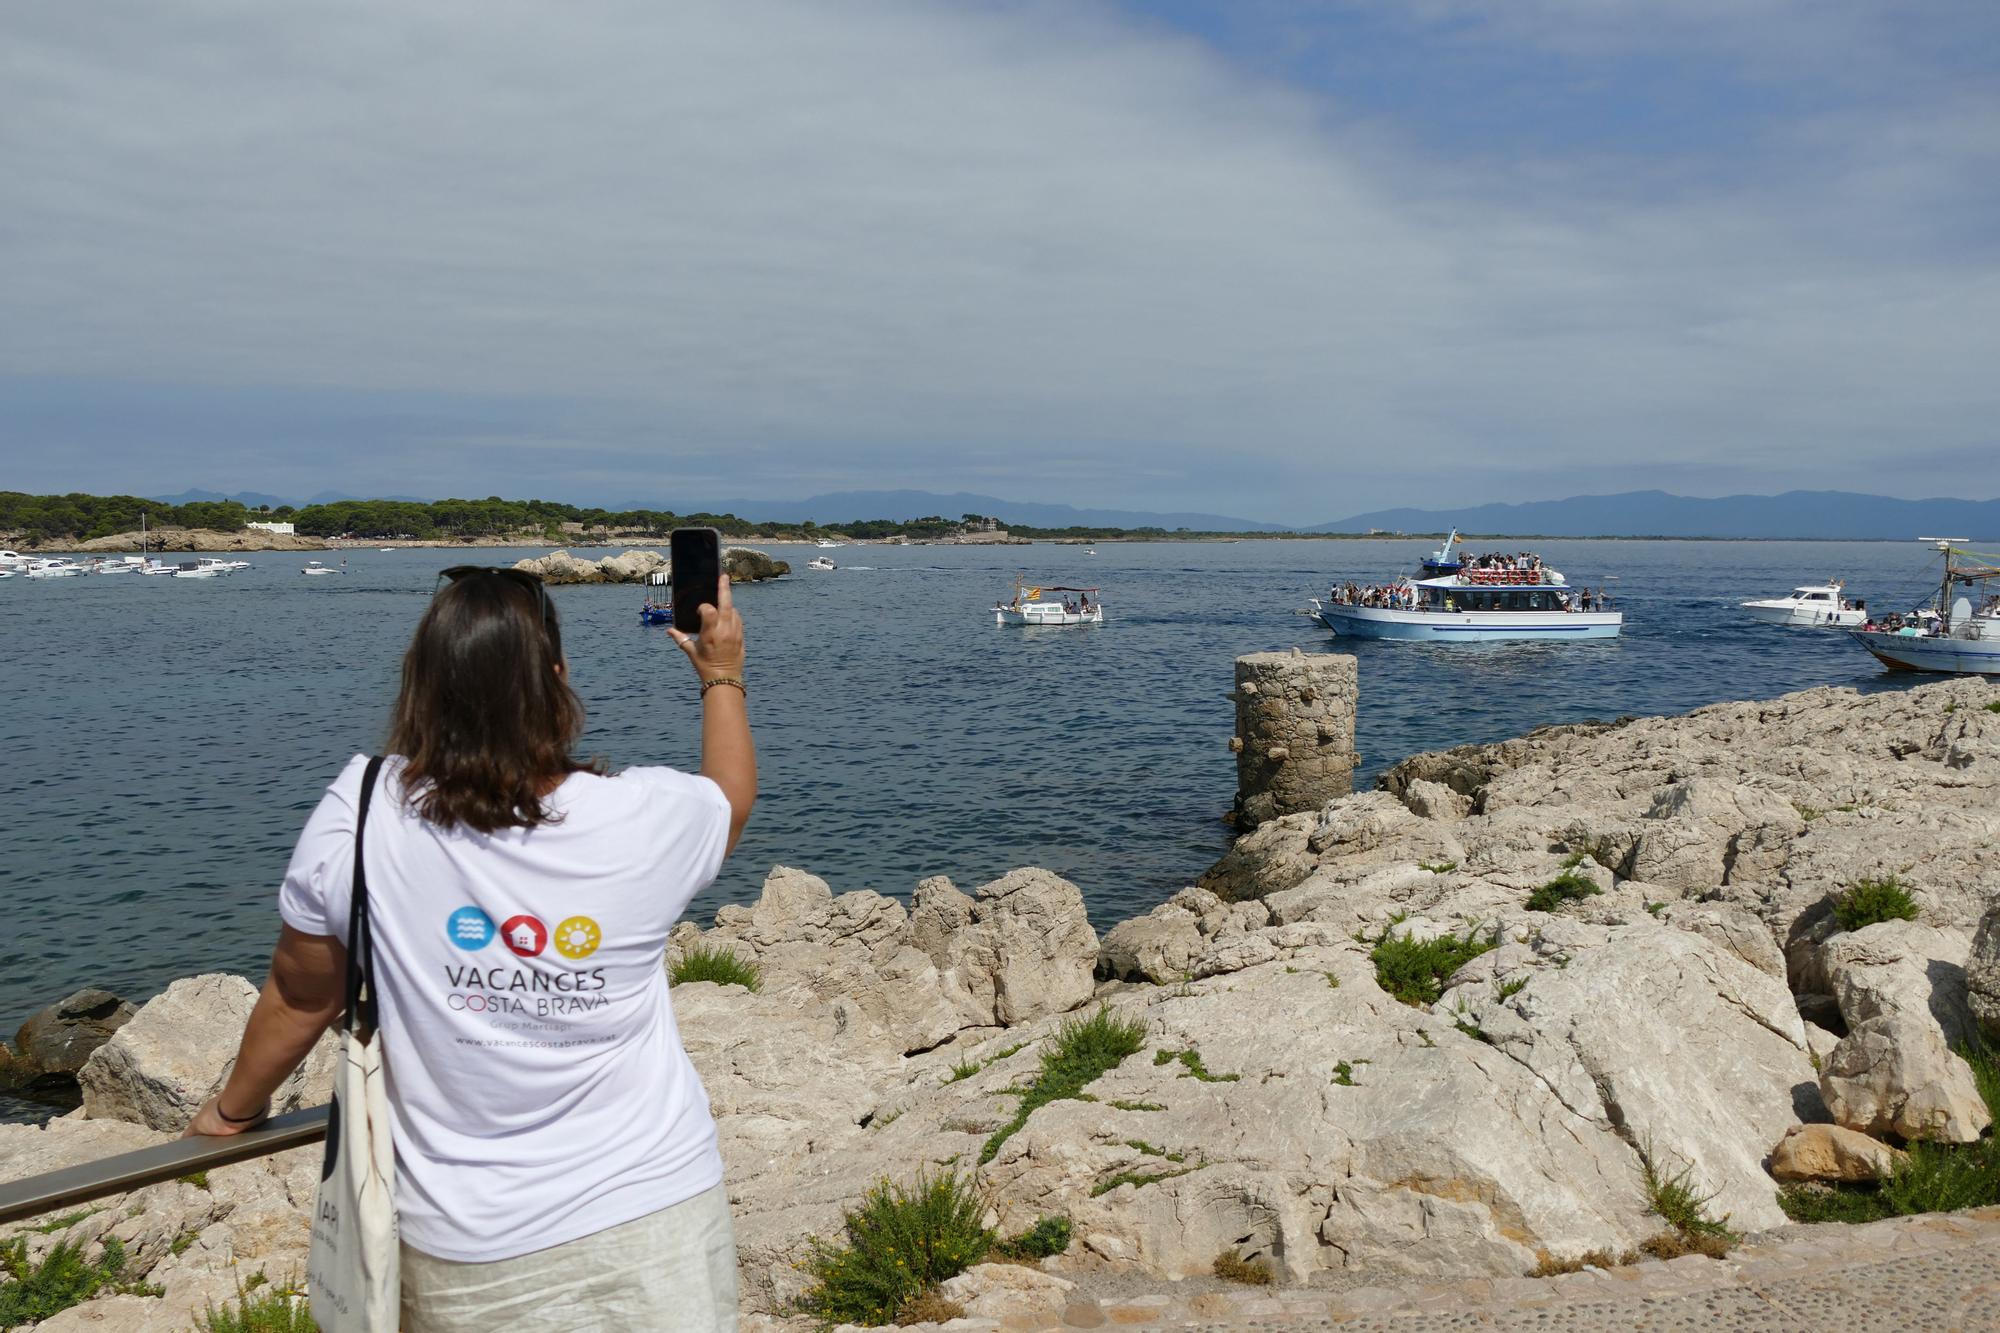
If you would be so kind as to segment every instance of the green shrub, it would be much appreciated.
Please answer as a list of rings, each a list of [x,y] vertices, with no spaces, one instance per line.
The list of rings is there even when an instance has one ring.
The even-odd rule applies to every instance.
[[[1527,911],[1554,912],[1565,903],[1600,894],[1601,890],[1593,880],[1570,869],[1566,868],[1554,878],[1532,892],[1525,903]]]
[[[1386,992],[1405,1004],[1420,1007],[1434,1003],[1443,991],[1447,979],[1465,963],[1496,946],[1494,939],[1478,939],[1475,932],[1461,938],[1449,934],[1420,942],[1409,935],[1395,936],[1385,931],[1370,951],[1379,986]]]
[[[762,970],[754,963],[744,961],[726,946],[710,946],[697,944],[686,950],[670,969],[669,979],[672,986],[688,982],[711,982],[723,985],[737,985],[754,992],[760,988]]]
[[[1915,901],[1894,875],[1881,879],[1863,879],[1844,893],[1832,896],[1832,909],[1835,919],[1844,930],[1857,931],[1876,923],[1892,920],[1916,920],[1919,912]]]
[[[826,1324],[884,1325],[896,1321],[913,1302],[935,1291],[939,1284],[984,1259],[994,1237],[979,1224],[986,1205],[971,1178],[948,1172],[932,1176],[920,1174],[908,1189],[884,1178],[844,1218],[845,1244],[834,1245],[813,1237],[804,1266],[815,1282],[801,1299],[801,1310]]]
[[[1809,1184],[1794,1184],[1781,1187],[1778,1196],[1779,1205],[1791,1220],[1804,1223],[1821,1222],[1861,1223],[1880,1220],[1896,1214],[1874,1186],[1828,1186]]]
[[[259,1275],[247,1282],[239,1282],[236,1297],[219,1308],[210,1303],[204,1314],[202,1327],[205,1333],[318,1333],[318,1327],[310,1316],[307,1303],[296,1289],[269,1287]]]
[[[1043,1216],[1029,1229],[1011,1238],[998,1242],[995,1248],[1005,1256],[1018,1259],[1036,1260],[1060,1254],[1067,1250],[1072,1240],[1072,1225],[1067,1216]]]
[[[24,1238],[0,1242],[0,1331],[41,1321],[105,1291],[157,1294],[157,1289],[136,1286],[121,1280],[126,1261],[123,1243],[113,1236],[103,1240],[101,1256],[94,1260],[86,1259],[83,1243],[63,1242],[48,1252],[39,1263],[29,1263]]]
[[[981,1072],[984,1067],[979,1061],[965,1061],[954,1064],[949,1078],[945,1082],[952,1083],[972,1077]]]
[[[1985,711],[1992,713],[2000,714],[2000,700],[1995,700],[1984,705]]]
[[[1035,1110],[1056,1100],[1077,1097],[1087,1085],[1144,1046],[1144,1022],[1114,1019],[1108,1009],[1101,1008],[1089,1018],[1066,1022],[1043,1053],[1036,1081],[1023,1091],[1015,1116],[989,1137],[981,1151],[980,1164],[990,1162],[1007,1139],[1017,1132]]]

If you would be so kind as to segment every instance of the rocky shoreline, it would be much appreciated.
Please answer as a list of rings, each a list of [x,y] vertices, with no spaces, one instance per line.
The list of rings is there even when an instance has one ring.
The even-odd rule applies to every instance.
[[[1161,1281],[1207,1273],[1222,1250],[1270,1267],[1283,1287],[1316,1287],[1370,1277],[1514,1279],[1544,1263],[1639,1247],[1661,1231],[1646,1175],[1684,1178],[1710,1216],[1746,1233],[1783,1226],[1778,1179],[1873,1176],[1908,1140],[1974,1140],[1989,1117],[1958,1046],[2000,1022],[2000,690],[1966,678],[1869,695],[1834,688],[1607,725],[1568,726],[1404,760],[1373,790],[1261,822],[1193,887],[1099,935],[1076,888],[1047,870],[1021,869],[966,893],[942,877],[922,881],[907,901],[777,867],[756,903],[676,928],[668,957],[724,948],[760,971],[758,990],[693,981],[675,987],[678,1023],[716,1109],[737,1225],[745,1309],[779,1315],[800,1296],[805,1238],[830,1233],[871,1184],[928,1166],[976,1170],[1003,1232],[1058,1213],[1072,1220],[1074,1243],[1043,1267],[1065,1280],[1122,1272]],[[281,1278],[301,1270],[317,1150],[303,1150],[128,1196],[50,1236],[12,1226],[34,1255],[62,1240],[116,1236],[160,1297],[112,1296],[48,1320],[42,1328],[178,1329],[249,1267]],[[160,1140],[178,1130],[223,1072],[254,992],[240,977],[182,980],[117,1025],[79,1067],[83,1107],[40,1126],[0,1126],[0,1178],[16,1177]],[[1102,1009],[1144,1031],[1142,1046],[1073,1095],[1030,1106],[1022,1097],[1064,1024]],[[1832,905],[1860,885],[1896,881],[1917,917],[1844,928]],[[324,1100],[324,1049],[287,1091],[288,1105]],[[1432,940],[1450,967],[1409,968]]]

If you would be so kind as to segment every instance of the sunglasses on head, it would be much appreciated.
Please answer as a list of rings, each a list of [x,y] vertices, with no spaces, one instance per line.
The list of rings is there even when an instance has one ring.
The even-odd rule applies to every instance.
[[[482,575],[502,578],[532,590],[536,597],[539,614],[546,625],[550,617],[550,604],[545,584],[539,575],[528,571],[504,567],[463,565],[446,568],[440,572],[440,579],[455,584],[468,577]]]

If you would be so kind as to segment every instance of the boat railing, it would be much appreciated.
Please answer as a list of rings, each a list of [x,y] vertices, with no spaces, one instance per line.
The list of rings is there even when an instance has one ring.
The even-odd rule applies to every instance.
[[[123,1193],[217,1167],[259,1158],[323,1140],[326,1130],[328,1107],[318,1106],[280,1114],[254,1128],[232,1136],[183,1138],[11,1181],[0,1182],[0,1223],[7,1223]]]

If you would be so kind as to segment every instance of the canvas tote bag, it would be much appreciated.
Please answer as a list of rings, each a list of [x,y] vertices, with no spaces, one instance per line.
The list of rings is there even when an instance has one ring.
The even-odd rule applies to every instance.
[[[368,811],[383,759],[375,755],[366,766],[358,805],[349,929],[345,1011],[309,1249],[307,1283],[311,1316],[323,1333],[394,1333],[398,1325],[400,1298],[400,1248],[394,1200],[394,1150],[389,1128],[386,1077],[379,1033],[363,848]]]

